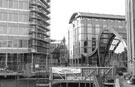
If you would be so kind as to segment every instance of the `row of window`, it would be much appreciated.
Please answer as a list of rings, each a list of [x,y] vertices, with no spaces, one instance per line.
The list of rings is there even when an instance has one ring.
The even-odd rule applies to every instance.
[[[0,12],[0,21],[8,21],[21,22],[29,22],[29,15],[28,14],[16,13],[12,13],[4,12]]]
[[[84,34],[82,33],[95,34],[99,34],[102,29],[103,28],[95,27],[96,28],[88,27],[81,27],[74,29],[73,33],[73,37],[75,35]]]
[[[8,62],[23,62],[24,60],[24,55],[22,54],[6,54],[8,55],[4,54],[0,54],[0,62],[2,62],[3,61],[4,63],[7,55],[8,60],[7,58]]]
[[[88,53],[86,52],[91,53],[93,48],[91,47],[85,49],[83,46],[82,48],[78,48],[74,49],[74,51],[73,55],[77,57],[78,58],[77,56],[80,56],[81,53]]]
[[[45,4],[40,0],[31,0],[30,3],[37,3],[45,7],[46,8],[47,8],[46,4]],[[48,2],[46,0],[43,1]],[[48,4],[49,6],[49,3]]]
[[[12,70],[17,71],[15,70],[19,71],[18,70],[22,71],[24,68],[24,60],[26,59],[23,59],[27,57],[22,54],[6,54],[8,55],[4,54],[0,54],[0,68],[4,68],[2,69],[7,68],[9,69],[7,70]],[[6,59],[6,56],[7,58],[7,62],[6,61],[5,63]],[[7,65],[6,67],[6,63],[7,63]]]
[[[31,19],[30,22],[35,24],[39,24],[38,25],[43,27],[47,27],[48,23],[47,25],[47,22],[44,21],[44,22],[40,20]]]
[[[28,40],[0,40],[0,47],[4,47],[17,48],[28,48]]]
[[[32,47],[34,51],[38,52],[47,53],[48,51],[48,49],[42,47],[34,46]]]
[[[41,34],[32,33],[34,34],[30,35],[34,38],[43,39],[41,40],[46,40],[47,38],[45,35]]]
[[[96,45],[98,41],[95,40],[95,38],[91,39],[93,40],[89,40],[87,41],[88,40],[77,42],[79,43],[74,43],[74,48],[85,47],[91,47],[96,46]],[[86,42],[88,43],[86,45],[85,41]]]
[[[31,5],[30,8],[31,10],[35,10],[43,14],[47,15],[48,13],[46,8],[46,10],[40,7],[34,6],[36,5]]]
[[[0,34],[5,34],[18,35],[28,35],[29,31],[29,28],[25,27],[11,26],[4,26],[0,25]]]
[[[7,8],[20,9],[27,9],[25,10],[29,9],[29,0],[0,0],[0,7]]]
[[[125,23],[124,18],[121,22],[121,20],[115,20],[107,19],[103,19],[89,18],[84,18],[82,19],[73,21],[73,27],[84,26],[89,26],[89,24],[93,25],[93,26],[97,25],[104,26],[102,25],[111,26],[120,26],[125,27]]]
[[[73,37],[69,37],[73,39],[70,39],[71,43],[73,40],[75,42],[83,40],[92,40],[92,38],[96,38],[97,41],[99,37],[99,35],[97,34],[80,34]]]
[[[38,40],[32,40],[32,45],[35,45],[45,47],[50,47],[48,46],[50,45],[45,42]]]

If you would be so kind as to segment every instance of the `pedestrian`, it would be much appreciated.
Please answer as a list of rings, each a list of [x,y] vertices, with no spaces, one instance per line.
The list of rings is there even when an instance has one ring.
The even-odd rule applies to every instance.
[[[115,87],[120,87],[119,76],[117,74],[115,81]]]

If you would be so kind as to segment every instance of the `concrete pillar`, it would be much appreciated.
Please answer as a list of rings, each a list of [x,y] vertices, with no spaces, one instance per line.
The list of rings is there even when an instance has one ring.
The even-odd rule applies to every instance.
[[[128,53],[128,71],[132,73],[134,76],[135,74],[135,0],[126,0],[126,21],[127,25],[126,23],[127,35],[127,43],[128,49],[127,47],[128,51],[127,50]]]

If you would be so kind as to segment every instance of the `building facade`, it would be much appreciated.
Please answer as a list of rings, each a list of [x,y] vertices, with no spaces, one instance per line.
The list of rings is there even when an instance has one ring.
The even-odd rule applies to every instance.
[[[48,65],[53,66],[58,66],[59,64],[60,58],[59,60],[60,56],[60,43],[56,42],[58,43],[50,43],[50,57],[49,62],[50,64]]]
[[[50,27],[50,21],[49,23],[50,17],[50,0],[0,0],[0,69],[3,70],[7,70],[15,72],[34,72],[38,70],[45,70],[47,64],[44,63],[46,63],[49,46],[50,30],[49,25]]]
[[[125,25],[125,18],[124,16],[116,15],[99,14],[91,13],[77,12],[79,13],[74,13],[71,17],[69,23],[70,28],[69,31],[69,52],[70,58],[69,56],[70,62],[70,64],[73,65],[82,64],[86,64],[86,61],[88,62],[88,64],[92,63],[97,61],[96,56],[93,56],[93,58],[89,58],[89,59],[90,60],[85,60],[88,59],[84,57],[85,53],[87,56],[88,52],[89,54],[93,52],[95,49],[98,42],[99,35],[102,30],[108,28],[112,28],[116,30],[117,32],[117,30],[123,34],[123,38],[126,38],[125,31],[126,30]],[[124,29],[124,33],[123,31]]]
[[[51,66],[67,66],[68,64],[68,54],[69,56],[68,51],[66,44],[65,43],[65,38],[59,42],[54,42],[50,43],[50,59],[49,57],[50,62],[49,60]]]

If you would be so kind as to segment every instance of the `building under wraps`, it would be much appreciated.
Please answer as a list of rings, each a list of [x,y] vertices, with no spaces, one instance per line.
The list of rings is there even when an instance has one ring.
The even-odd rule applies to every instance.
[[[50,29],[50,0],[0,0],[0,83],[1,87],[19,87],[21,86],[18,84],[24,84],[20,87],[27,87],[26,85],[30,85],[29,87],[34,87],[37,85],[35,83],[31,84],[31,81],[36,81],[33,79],[30,81],[26,81],[24,77],[36,77],[37,72],[46,72],[47,68],[48,68],[47,59],[49,47]],[[20,79],[21,76],[24,80],[16,80],[19,81],[21,82],[16,82],[15,78]],[[41,74],[44,75],[46,74]],[[14,84],[17,83],[16,85]],[[26,84],[23,83],[28,83]]]

